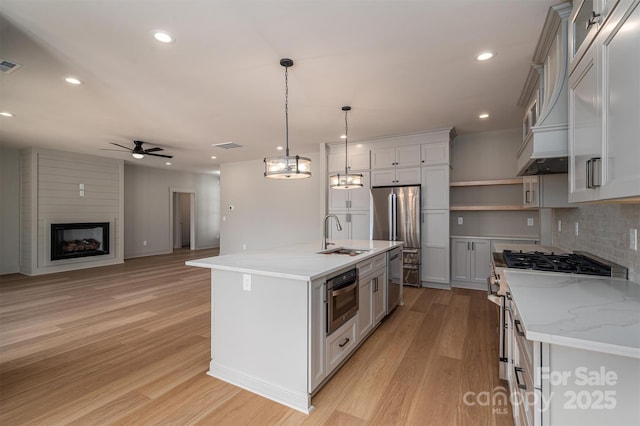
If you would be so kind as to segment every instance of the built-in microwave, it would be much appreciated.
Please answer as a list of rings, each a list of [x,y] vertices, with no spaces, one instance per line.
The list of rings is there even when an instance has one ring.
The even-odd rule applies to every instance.
[[[327,306],[327,325],[326,330],[327,336],[331,334],[357,313],[359,308],[359,289],[358,270],[354,268],[330,279],[326,282],[327,294],[326,302]]]

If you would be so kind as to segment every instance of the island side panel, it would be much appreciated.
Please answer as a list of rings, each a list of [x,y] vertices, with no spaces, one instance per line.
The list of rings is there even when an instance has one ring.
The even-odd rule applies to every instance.
[[[307,413],[309,408],[308,383],[308,285],[307,281],[220,270],[212,270],[212,359],[209,374]],[[246,274],[250,277],[250,290],[242,289]]]

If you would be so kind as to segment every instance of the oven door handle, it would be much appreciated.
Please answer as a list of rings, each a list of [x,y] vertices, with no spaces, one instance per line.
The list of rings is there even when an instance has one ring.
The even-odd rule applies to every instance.
[[[351,284],[345,287],[341,287],[340,289],[334,290],[330,290],[330,296],[333,297],[341,295],[347,293],[351,291],[358,286],[358,281],[356,280]]]

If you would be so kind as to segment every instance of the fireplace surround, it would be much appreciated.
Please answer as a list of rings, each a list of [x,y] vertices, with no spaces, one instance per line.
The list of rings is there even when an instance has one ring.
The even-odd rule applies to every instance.
[[[87,223],[51,223],[51,250],[50,257],[51,261],[75,258],[108,255],[110,252],[110,243],[109,239],[110,233],[110,222],[89,222]]]

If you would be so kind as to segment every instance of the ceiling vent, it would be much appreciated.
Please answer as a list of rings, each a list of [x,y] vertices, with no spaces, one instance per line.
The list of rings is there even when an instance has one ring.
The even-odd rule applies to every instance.
[[[238,148],[242,147],[242,145],[237,144],[233,142],[223,142],[225,143],[213,144],[211,145],[214,147],[225,149],[229,149]]]
[[[0,59],[0,73],[8,74],[16,70],[22,66],[22,65],[6,60]]]

